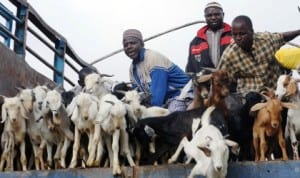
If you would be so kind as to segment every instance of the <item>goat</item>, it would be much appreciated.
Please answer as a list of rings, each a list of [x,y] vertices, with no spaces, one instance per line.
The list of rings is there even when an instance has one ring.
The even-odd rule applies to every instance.
[[[21,102],[19,97],[15,96],[16,97],[4,97],[4,102],[2,106],[2,123],[5,123],[4,128],[4,132],[12,132],[15,136],[14,140],[16,144],[20,146],[22,170],[27,170],[27,159],[25,153],[25,149],[26,145],[25,141],[26,127],[25,119],[27,119],[26,112]],[[4,163],[0,163],[1,166]],[[2,161],[0,162],[4,161],[6,160],[0,160]]]
[[[192,109],[197,108],[204,105],[204,100],[207,99],[209,93],[208,89],[209,83],[208,81],[211,79],[212,75],[213,74],[206,74],[205,71],[200,71],[199,73],[193,74],[191,75],[193,87],[194,96],[192,101],[187,108],[187,110],[191,110]]]
[[[288,160],[285,144],[283,137],[282,129],[281,124],[281,111],[283,107],[294,109],[297,107],[295,104],[282,102],[277,98],[268,98],[267,102],[263,103],[258,103],[251,107],[251,111],[258,111],[257,115],[254,122],[253,129],[253,143],[255,154],[255,161],[264,161],[266,157],[266,154],[268,147],[266,140],[266,136],[269,137],[273,137],[277,138],[282,152],[282,160]],[[269,152],[271,153],[273,147],[270,147]]]
[[[83,91],[87,93],[91,94],[95,96],[99,99],[103,96],[111,92],[105,86],[105,84],[108,80],[104,78],[102,78],[110,75],[102,74],[91,73],[85,77],[84,84],[85,82],[85,87]]]
[[[100,100],[100,108],[96,120],[95,131],[94,136],[93,145],[98,145],[99,141],[102,141],[102,135],[109,153],[110,165],[113,169],[113,175],[117,175],[121,173],[118,156],[119,152],[119,140],[120,142],[122,151],[126,156],[130,166],[134,166],[135,165],[132,159],[131,154],[129,150],[128,140],[128,136],[126,130],[126,121],[125,119],[126,109],[123,103],[119,100],[113,94],[108,94],[103,96]],[[93,149],[90,154],[94,154],[95,150],[95,147],[92,147]],[[89,166],[93,161],[92,159],[87,162]]]
[[[88,144],[88,151],[90,152],[92,145],[91,146],[93,140],[94,132],[94,123],[96,119],[99,107],[99,102],[97,98],[96,97],[86,93],[80,92],[72,101],[70,105],[67,108],[68,116],[72,118],[71,119],[75,126],[74,132],[75,132],[72,158],[71,162],[69,166],[71,168],[75,168],[77,164],[77,157],[80,144],[81,133],[87,133],[89,141]]]
[[[180,143],[179,147],[183,147],[186,154],[190,157],[196,159],[196,164],[188,177],[191,178],[198,174],[205,176],[209,178],[224,178],[227,174],[228,161],[229,155],[228,146],[233,146],[233,151],[237,152],[238,144],[230,140],[224,138],[219,129],[214,126],[209,124],[210,117],[212,112],[215,108],[214,106],[210,106],[203,114],[201,119],[202,127],[196,132],[191,141],[188,141],[187,137],[184,137]],[[176,152],[172,158],[178,157],[179,153],[180,152]]]
[[[228,116],[228,112],[227,107],[225,102],[225,98],[228,96],[229,92],[229,87],[230,83],[228,74],[226,71],[220,70],[218,70],[212,73],[211,82],[211,91],[210,95],[206,101],[205,100],[205,105],[208,107],[214,105],[217,107],[221,108],[226,118]]]
[[[70,129],[70,121],[67,114],[66,110],[62,102],[61,94],[54,89],[47,92],[46,97],[43,103],[43,121],[41,131],[42,138],[43,138],[38,151],[37,155],[40,156],[42,155],[42,152],[45,146],[47,146],[47,155],[48,155],[47,159],[48,165],[52,165],[52,147],[55,143],[57,146],[56,152],[54,158],[54,159],[60,161],[60,166],[64,168],[66,167],[65,162],[65,158],[68,146],[70,145],[70,143],[74,138],[73,134]]]
[[[46,97],[46,95],[49,89],[46,85],[38,85],[32,89],[35,97],[35,100],[33,104],[33,118],[29,118],[28,122],[27,123],[27,132],[29,136],[33,149],[33,150],[35,157],[35,166],[36,170],[39,170],[41,165],[41,169],[45,169],[44,161],[42,155],[38,156],[37,152],[38,154],[39,147],[42,142],[42,131],[41,133],[42,123],[41,119],[43,116],[43,101]]]
[[[297,137],[296,137],[300,132],[300,123],[299,119],[300,113],[299,106],[300,108],[300,98],[299,91],[297,87],[297,82],[299,82],[300,80],[296,80],[294,79],[289,75],[281,75],[278,79],[277,81],[277,85],[276,92],[275,92],[279,99],[283,99],[288,100],[295,103],[298,107],[298,109],[289,109],[288,111],[287,118],[287,122],[285,132],[285,138],[289,137],[291,141],[291,146],[293,150],[293,159],[295,160],[299,160],[298,145]]]

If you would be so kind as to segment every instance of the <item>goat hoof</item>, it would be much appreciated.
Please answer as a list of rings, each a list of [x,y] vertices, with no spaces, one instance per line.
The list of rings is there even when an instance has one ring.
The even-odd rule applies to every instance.
[[[114,166],[113,171],[113,176],[117,176],[121,175],[121,170],[119,166],[115,168]]]
[[[86,164],[88,167],[92,167],[93,165],[93,161],[89,160],[86,162]]]
[[[75,168],[77,164],[77,161],[72,161],[69,166],[69,168]]]
[[[174,160],[170,158],[169,160],[168,158],[168,164],[171,164],[175,162]]]
[[[93,166],[98,167],[100,166],[100,162],[101,161],[98,160],[94,161],[94,162]]]

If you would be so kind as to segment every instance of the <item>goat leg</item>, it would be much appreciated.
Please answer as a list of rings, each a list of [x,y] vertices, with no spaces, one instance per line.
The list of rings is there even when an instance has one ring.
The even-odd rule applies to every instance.
[[[293,125],[289,122],[287,123],[288,129],[288,130],[290,137],[291,142],[291,146],[293,150],[293,159],[295,160],[299,160],[298,147],[298,143],[295,132],[295,126]]]
[[[80,145],[80,134],[77,126],[75,126],[75,132],[74,137],[73,150],[71,162],[69,166],[69,168],[75,168],[77,165],[77,160],[78,152]]]
[[[121,141],[122,150],[126,156],[128,162],[131,167],[135,166],[135,164],[132,158],[132,157],[129,147],[129,141],[127,131],[125,129],[121,129],[120,132],[121,139],[120,143]]]
[[[22,170],[25,171],[27,170],[27,161],[25,152],[25,148],[26,144],[25,146],[25,141],[24,138],[20,145],[20,149],[21,157]]]
[[[113,160],[113,175],[119,175],[121,174],[121,170],[119,162],[118,153],[119,155],[119,147],[120,133],[120,129],[118,129],[114,131],[113,135],[112,144]]]
[[[168,163],[170,164],[175,162],[175,160],[176,162],[178,158],[184,146],[183,147],[183,142],[186,140],[183,140],[187,138],[185,136],[180,142],[178,147],[177,148],[175,152],[171,157],[170,159],[169,157]]]
[[[281,148],[283,158],[282,156],[282,159],[286,161],[287,159],[288,161],[288,157],[287,154],[285,141],[283,137],[283,134],[281,126],[280,126],[278,134],[278,141]]]

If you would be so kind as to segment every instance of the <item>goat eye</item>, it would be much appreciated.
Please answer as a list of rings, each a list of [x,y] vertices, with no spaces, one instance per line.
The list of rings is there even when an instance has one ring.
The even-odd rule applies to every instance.
[[[24,99],[20,99],[20,102],[24,102]]]

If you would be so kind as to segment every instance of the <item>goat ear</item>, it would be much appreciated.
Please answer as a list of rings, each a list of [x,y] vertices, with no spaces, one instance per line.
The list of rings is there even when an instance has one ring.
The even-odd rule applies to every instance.
[[[295,94],[297,91],[297,83],[294,81],[290,81],[288,85],[286,91],[287,89],[287,93],[286,96],[289,96]]]
[[[4,102],[4,100],[6,97],[2,95],[0,95],[0,107]]]
[[[29,119],[27,115],[27,113],[24,107],[21,107],[20,112],[21,112],[21,116],[26,119]]]
[[[238,155],[240,150],[238,143],[235,142],[231,140],[227,139],[225,139],[225,144],[228,146],[232,147],[231,150],[233,154]]]
[[[104,74],[100,74],[101,77],[113,77],[115,75]]]
[[[204,154],[208,157],[212,156],[211,155],[211,152],[207,147],[203,146],[198,146],[199,149],[204,152]]]
[[[251,107],[250,111],[256,111],[261,109],[267,105],[267,103],[259,103],[255,104],[255,105]]]
[[[289,109],[298,109],[298,105],[293,103],[288,103],[290,102],[286,103],[288,102],[282,102],[282,106]]]
[[[69,118],[71,115],[72,115],[76,106],[76,103],[77,97],[74,97],[71,102],[67,107],[66,110]]]
[[[19,92],[21,92],[23,89],[19,87],[15,87],[15,89]]]
[[[8,118],[7,119],[7,114],[6,110],[4,106],[2,106],[2,114],[1,112],[2,116],[2,120],[1,123],[4,123]]]
[[[91,118],[95,118],[98,112],[98,106],[97,102],[92,102],[92,103],[89,109],[89,117]]]
[[[53,90],[55,90],[59,92],[61,92],[61,90],[63,90],[62,84],[60,84],[56,86]]]
[[[74,122],[72,123],[76,122],[79,115],[78,106],[77,108],[76,104],[74,104],[74,107],[71,113],[68,113],[69,117],[71,116],[71,120]]]

